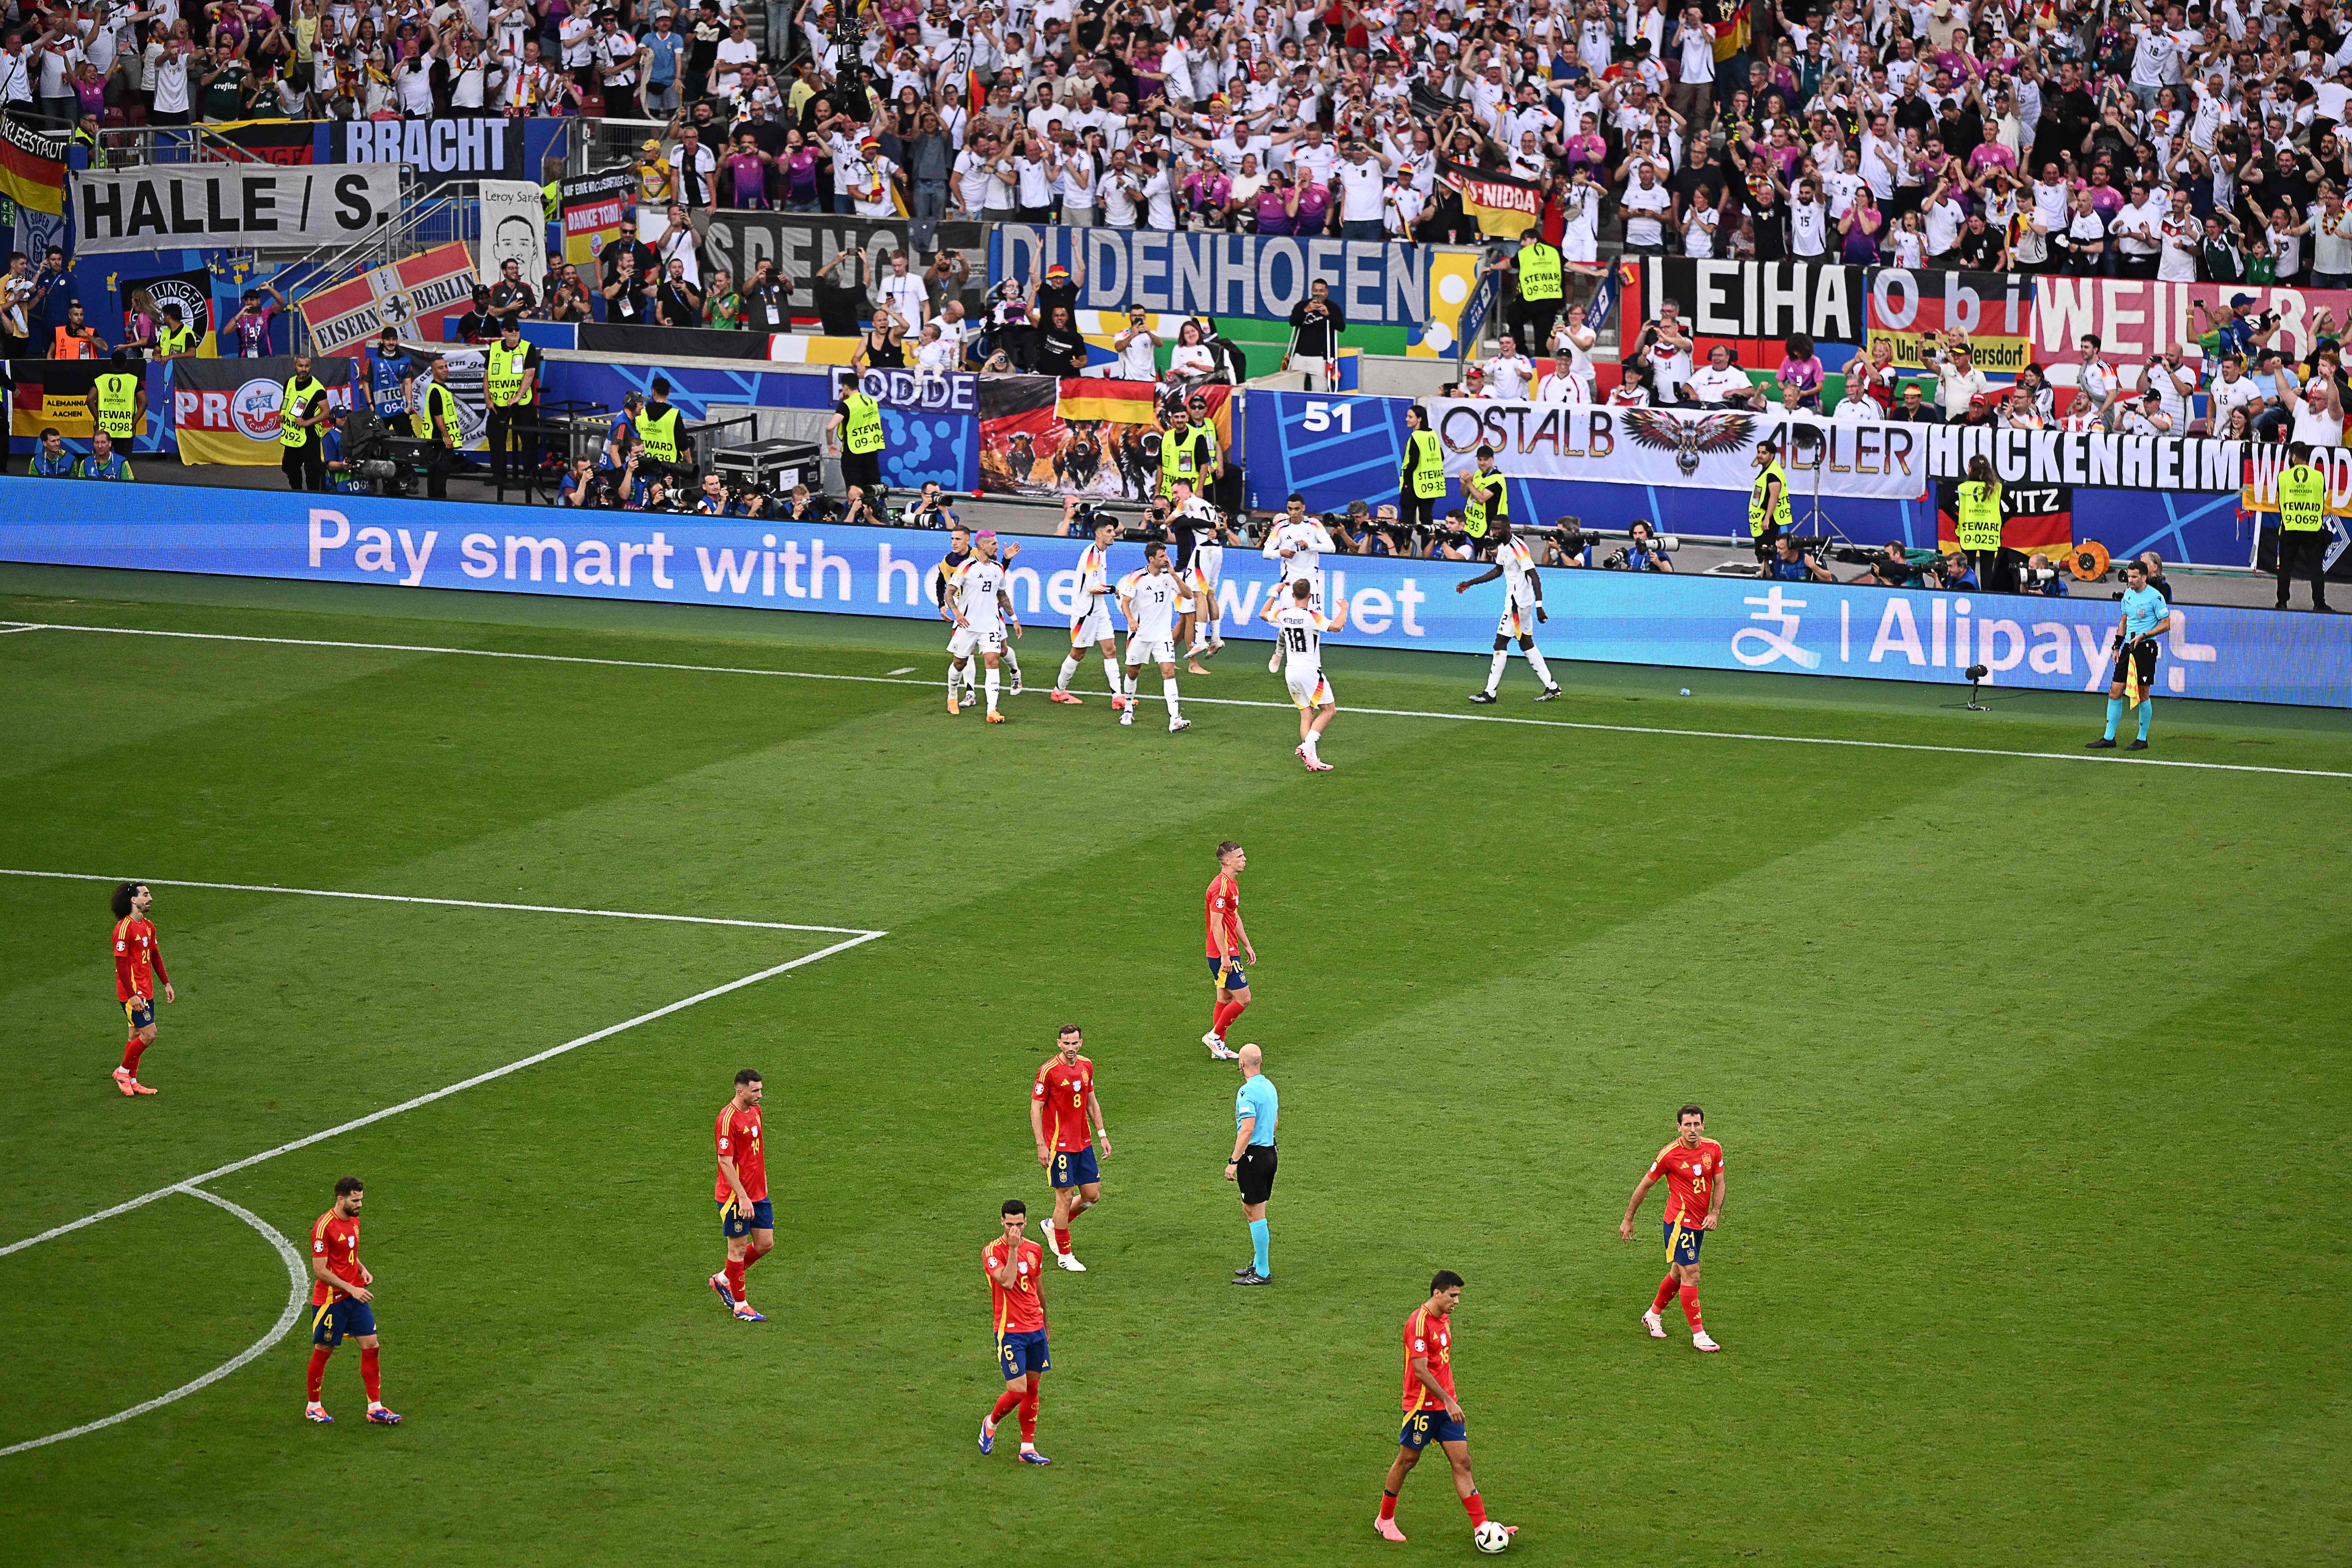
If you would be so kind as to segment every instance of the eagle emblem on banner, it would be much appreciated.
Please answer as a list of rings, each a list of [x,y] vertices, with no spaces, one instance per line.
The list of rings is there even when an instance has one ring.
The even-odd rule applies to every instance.
[[[1686,479],[1696,475],[1704,455],[1743,449],[1759,422],[1752,415],[1715,413],[1689,419],[1656,409],[1633,408],[1619,415],[1631,440],[1638,446],[1674,453],[1678,469]]]

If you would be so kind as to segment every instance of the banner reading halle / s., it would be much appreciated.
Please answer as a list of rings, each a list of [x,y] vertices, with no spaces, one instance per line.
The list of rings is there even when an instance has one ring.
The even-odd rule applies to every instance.
[[[75,175],[74,210],[79,254],[187,248],[291,247],[356,241],[380,229],[398,211],[401,170],[388,164],[365,167],[330,165],[283,169],[241,165],[186,165],[86,172]]]
[[[1759,444],[1790,436],[1783,462],[1794,494],[1825,496],[1907,500],[1924,495],[1929,473],[1925,426],[1906,424],[1830,423],[1770,415],[1692,409],[1623,408],[1475,400],[1433,400],[1426,405],[1452,470],[1469,466],[1481,444],[1494,446],[1498,468],[1509,477],[1747,491],[1768,459]]]

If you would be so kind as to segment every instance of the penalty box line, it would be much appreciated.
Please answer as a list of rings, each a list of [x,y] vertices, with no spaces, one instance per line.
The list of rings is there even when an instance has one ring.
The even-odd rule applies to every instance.
[[[240,891],[507,911],[537,912],[578,916],[874,937],[887,933],[857,928],[752,921],[749,920],[454,899],[208,881],[115,877],[107,875],[0,868],[0,876],[114,882],[134,882],[149,886]]]
[[[1428,710],[1353,708],[1345,710],[1361,715],[1666,737],[1866,749],[2121,766],[2352,780],[2352,772],[2121,755],[2088,752],[2055,752],[1832,737],[1712,731]],[[939,681],[919,678],[856,675],[536,653],[428,645],[399,645],[331,639],[295,638],[39,622],[23,624],[26,629],[49,629],[97,634],[478,658],[587,666],[851,683],[939,688]],[[1295,704],[1244,699],[1188,696],[1185,702],[1292,712]]]
[[[889,934],[880,931],[866,931],[801,956],[730,981],[473,1077],[154,1190],[118,1205],[0,1247],[1,1258],[140,1208],[173,1194],[188,1191],[278,1157],[371,1125],[499,1079],[686,1009],[849,950]]]

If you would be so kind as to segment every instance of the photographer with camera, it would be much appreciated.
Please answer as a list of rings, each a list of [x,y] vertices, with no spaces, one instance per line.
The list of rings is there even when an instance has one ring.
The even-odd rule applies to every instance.
[[[1606,569],[1642,572],[1671,573],[1674,569],[1651,524],[1646,520],[1635,520],[1629,527],[1629,543],[1614,552],[1602,563]]]
[[[2018,576],[2016,591],[2021,594],[2054,597],[2068,597],[2070,593],[2065,584],[2065,574],[2044,554],[2037,552],[2029,555]]]
[[[897,520],[899,526],[912,528],[948,529],[958,525],[957,514],[949,507],[939,481],[924,481],[919,496],[912,500]]]
[[[1912,584],[1918,577],[1918,571],[1911,563],[1906,547],[1898,541],[1888,541],[1880,552],[1868,557],[1866,573],[1852,581],[1854,584],[1885,587],[1903,587]],[[1852,561],[1853,557],[1844,556],[1841,558]]]
[[[725,517],[745,515],[735,498],[730,494],[723,479],[715,472],[702,477],[699,495],[691,510],[698,515]]]
[[[559,488],[558,504],[568,508],[589,509],[600,506],[599,493],[604,485],[593,460],[584,455],[574,458],[570,472]]]
[[[1806,542],[1791,535],[1783,534],[1776,537],[1774,557],[1763,574],[1769,579],[1790,582],[1832,583],[1836,581],[1816,556],[1807,553],[1802,546]]]

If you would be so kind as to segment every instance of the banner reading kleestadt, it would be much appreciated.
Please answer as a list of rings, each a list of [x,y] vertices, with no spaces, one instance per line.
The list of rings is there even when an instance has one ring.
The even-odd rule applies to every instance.
[[[477,280],[472,254],[463,242],[450,242],[296,301],[310,328],[313,353],[325,356],[350,355],[389,326],[408,342],[442,342],[441,321],[468,308]]]
[[[1542,213],[1542,192],[1538,184],[1499,172],[1446,161],[1441,163],[1441,179],[1459,193],[1465,215],[1476,224],[1488,238],[1518,237],[1538,222]]]
[[[10,119],[0,122],[0,194],[19,206],[51,215],[62,213],[67,170],[68,138],[39,133]]]
[[[1768,459],[1759,443],[1791,436],[1783,463],[1794,495],[1821,495],[1910,500],[1924,495],[1928,476],[1926,426],[1828,422],[1724,411],[1606,407],[1474,400],[1432,400],[1426,405],[1453,472],[1470,465],[1482,443],[1495,447],[1498,468],[1512,479],[1544,479],[1747,491]]]
[[[154,166],[130,170],[85,172],[75,176],[76,249],[82,254],[192,247],[228,249],[327,245],[358,240],[378,230],[395,214],[399,204],[400,171],[396,164],[368,166],[330,165],[281,169],[259,166]]]
[[[172,362],[173,378],[173,419],[184,464],[275,465],[280,461],[279,418],[284,383],[292,375],[294,362],[290,355],[260,359],[181,359]],[[352,363],[347,359],[317,359],[312,373],[327,387],[330,405],[340,411],[350,407]]]

